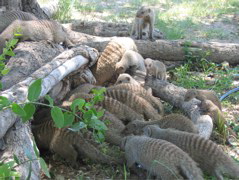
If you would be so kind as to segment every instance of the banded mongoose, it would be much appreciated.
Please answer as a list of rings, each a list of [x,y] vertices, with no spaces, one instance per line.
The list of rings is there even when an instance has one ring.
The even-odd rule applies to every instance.
[[[132,50],[137,51],[137,48],[134,42],[131,38],[125,38],[117,38],[110,41],[102,53],[97,62],[91,69],[93,74],[96,79],[96,85],[102,85],[106,82],[110,80],[116,75],[115,68],[116,63],[121,59],[123,55],[126,50]]]
[[[20,38],[23,41],[27,40],[38,41],[45,40],[51,43],[61,43],[61,42],[68,47],[72,47],[73,45],[66,32],[66,31],[62,25],[55,21],[51,20],[32,20],[28,21],[16,20],[10,24],[2,33],[0,36],[6,40],[12,39],[15,35],[13,34],[16,32],[22,35],[16,38]]]
[[[137,112],[143,115],[145,119],[150,120],[148,119],[154,120],[158,120],[162,118],[162,117],[157,111],[150,103],[143,98],[129,91],[125,90],[117,90],[114,89],[110,90],[106,90],[105,95],[109,97],[111,97],[123,103],[131,108]]]
[[[115,164],[119,161],[113,158],[106,155],[102,153],[84,137],[84,134],[79,131],[80,132],[74,132],[70,130],[67,128],[56,128],[52,120],[50,120],[40,124],[32,127],[32,131],[34,135],[37,146],[42,149],[47,149],[58,154],[65,159],[74,166],[77,166],[77,158],[81,155],[83,155],[83,157],[87,157],[93,160],[98,162],[110,164]]]
[[[115,83],[116,84],[128,83],[138,85],[139,85],[141,84],[137,81],[130,75],[126,73],[123,73],[119,75]]]
[[[117,100],[110,97],[105,96],[103,100],[97,103],[96,104],[96,105],[101,106],[108,111],[113,114],[118,118],[125,124],[129,122],[133,121],[136,119],[140,120],[144,120],[143,115],[142,115],[138,113],[134,110],[126,105]],[[93,94],[87,94],[79,92],[80,93],[76,93],[69,97],[68,100],[67,100],[63,102],[63,106],[69,106],[75,99],[80,98],[91,100],[89,99],[93,98]]]
[[[144,62],[145,62],[145,66],[147,70],[147,75],[151,75],[156,78],[162,80],[166,81],[166,68],[164,64],[164,63],[161,62],[157,60],[149,59],[151,58],[146,58]]]
[[[119,84],[106,88],[109,89],[119,89],[117,90],[123,89],[128,90],[143,98],[149,102],[150,102],[153,107],[157,110],[159,114],[164,115],[164,109],[163,105],[160,100],[159,98],[153,96],[151,91],[147,90],[144,88],[142,86],[128,83],[121,83],[123,84]]]
[[[217,105],[215,104],[210,100],[203,99],[199,105],[199,107],[203,114],[206,114],[210,116],[213,120],[213,124],[215,124],[218,129],[220,134],[222,134],[225,138],[226,134],[224,126],[226,122],[226,121],[221,111]]]
[[[173,128],[182,131],[184,131],[192,133],[198,133],[198,132],[195,125],[194,125],[192,121],[185,116],[184,115],[175,113],[176,114],[170,114],[163,117],[162,118],[162,119],[155,121],[148,121],[148,122],[136,120],[131,122],[126,125],[124,131],[123,129],[122,134],[128,135],[131,134],[139,135],[143,134],[143,128],[148,125],[156,125],[160,127],[161,128]]]
[[[188,89],[184,97],[184,101],[189,101],[194,98],[195,98],[201,101],[205,99],[211,100],[221,111],[222,109],[221,104],[219,99],[214,91],[210,90],[194,89]]]
[[[144,135],[146,135],[153,138],[157,138],[165,140],[170,142],[176,145],[184,151],[188,153],[199,165],[199,166],[203,171],[207,172],[212,175],[216,176],[218,180],[223,180],[223,176],[224,174],[232,178],[239,178],[239,166],[227,155],[212,141],[191,133],[184,132],[176,130],[170,129],[162,129],[156,126],[150,125],[144,128]]]
[[[132,28],[131,36],[134,36],[136,33],[136,39],[142,39],[143,34],[143,30],[149,28],[149,38],[150,40],[154,40],[153,34],[154,28],[155,13],[154,12],[150,7],[142,6],[136,13],[136,15]]]
[[[121,148],[125,150],[125,154],[127,162],[127,167],[132,167],[136,163],[142,166],[142,168],[146,169],[150,175],[156,175],[158,180],[159,179],[167,180],[178,179],[203,180],[202,174],[201,170],[197,167],[196,163],[189,157],[189,155],[173,144],[163,140],[155,139],[144,136],[129,136],[122,139]]]
[[[115,68],[117,73],[121,74],[126,72],[126,70],[131,69],[131,71],[129,71],[133,74],[138,70],[145,72],[146,72],[145,64],[144,63],[144,59],[139,53],[132,50],[127,50],[123,55],[120,61],[116,63],[116,64]]]
[[[1,15],[0,18],[0,35],[6,27],[10,25],[13,21],[19,19],[17,20],[22,20],[26,21],[31,20],[37,20],[38,18],[32,14],[27,12],[24,12],[19,10],[17,10],[12,11],[8,11]]]

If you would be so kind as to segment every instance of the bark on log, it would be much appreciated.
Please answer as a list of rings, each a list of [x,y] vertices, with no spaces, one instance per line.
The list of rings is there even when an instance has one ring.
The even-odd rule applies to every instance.
[[[0,94],[1,96],[5,96],[10,100],[18,103],[22,103],[26,102],[27,98],[27,94],[29,85],[35,80],[41,78],[42,80],[42,89],[40,97],[44,96],[51,89],[61,80],[70,73],[76,70],[82,69],[83,72],[84,67],[89,61],[88,59],[82,56],[83,55],[87,57],[92,61],[96,61],[98,57],[98,52],[89,47],[82,46],[78,46],[70,50],[65,51],[51,61],[36,71],[26,79],[6,90]],[[0,156],[1,158],[6,157],[12,159],[13,154],[22,157],[22,160],[27,160],[25,151],[28,150],[28,155],[30,155],[33,159],[36,158],[32,145],[32,138],[28,124],[23,124],[19,122],[20,126],[15,133],[11,128],[8,133],[4,138],[6,143],[6,148]],[[17,118],[10,109],[0,111],[0,139],[4,136],[7,130],[16,122]],[[31,179],[39,179],[40,167],[38,161],[33,161],[31,165],[35,166],[31,169],[33,170]],[[29,163],[25,163],[27,164],[20,165],[19,169],[22,174],[22,179],[26,179],[29,171]]]
[[[105,37],[111,37],[115,36],[120,37],[126,37],[130,36],[132,25],[128,23],[113,23],[94,21],[85,21],[77,20],[72,23],[66,24],[65,25],[66,27],[70,27],[72,29],[71,30],[79,32],[84,33],[91,35]],[[154,29],[154,30],[153,34],[155,39],[162,39],[164,38],[163,33],[158,30],[159,29]],[[147,33],[143,33],[143,39],[149,39]]]
[[[36,17],[40,18],[41,19],[49,19],[47,15],[40,7],[37,1],[38,0],[1,0],[0,2],[0,6],[6,7],[4,8],[7,10],[21,10],[26,12],[30,12],[36,15]]]
[[[180,41],[161,40],[157,40],[153,42],[152,41],[138,40],[134,40],[140,54],[145,58],[149,58],[167,61],[185,61],[185,45],[187,45],[188,51],[192,53],[192,56],[199,56],[203,55],[202,52],[210,52],[210,55],[206,57],[207,59],[217,63],[221,63],[226,60],[229,64],[234,65],[239,63],[239,44],[233,43],[214,43],[212,42],[208,43],[192,42],[191,45],[188,45],[188,42],[180,40]],[[107,37],[103,37],[93,36],[82,33],[75,32],[68,29],[68,33],[72,39],[76,43],[80,43],[85,44],[96,49],[101,52],[103,51],[105,47],[112,38]]]
[[[40,41],[42,42],[23,42],[18,44],[14,51],[16,55],[16,56],[11,57],[9,61],[7,62],[6,67],[10,69],[10,72],[6,75],[2,77],[3,90],[7,89],[28,77],[31,74],[42,66],[50,61],[64,50],[60,45],[56,45],[53,48],[51,44],[50,44],[45,41]]]
[[[147,77],[146,79],[145,86],[151,87],[152,89],[153,95],[154,95],[176,107],[180,109],[186,113],[189,116],[196,126],[199,132],[199,135],[208,139],[209,139],[212,132],[213,126],[212,120],[210,116],[206,115],[200,115],[200,113],[198,105],[200,102],[199,100],[193,99],[191,101],[187,102],[184,101],[184,97],[186,93],[186,89],[174,85],[168,82],[159,80],[151,77]]]

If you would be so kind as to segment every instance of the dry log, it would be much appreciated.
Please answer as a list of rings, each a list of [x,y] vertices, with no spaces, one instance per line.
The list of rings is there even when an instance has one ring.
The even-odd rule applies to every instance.
[[[184,101],[184,97],[186,93],[186,89],[179,87],[168,82],[159,80],[151,77],[147,77],[146,79],[145,86],[151,87],[152,89],[153,95],[154,95],[176,107],[180,109],[186,113],[196,125],[199,132],[199,135],[208,139],[210,136],[212,132],[213,125],[211,117],[207,115],[200,115],[200,113],[198,105],[200,102],[199,100],[193,99],[190,101],[186,102]]]
[[[71,30],[79,32],[84,33],[91,35],[105,37],[111,37],[115,36],[120,37],[125,37],[130,36],[132,25],[128,23],[113,23],[94,21],[85,21],[77,20],[72,23],[66,24],[65,25],[66,27],[70,27],[72,29]],[[155,39],[162,39],[164,38],[163,33],[158,30],[159,29],[154,29],[154,30],[153,34]],[[143,39],[148,39],[148,34],[144,33],[146,34],[143,33]]]
[[[185,60],[185,45],[187,45],[187,51],[192,53],[192,56],[196,56],[201,57],[199,56],[205,55],[205,52],[210,52],[209,56],[206,57],[207,59],[212,61],[218,63],[225,61],[232,65],[238,64],[239,60],[239,44],[233,43],[224,43],[212,42],[208,43],[192,42],[190,44],[186,41],[178,40],[180,41],[161,40],[157,40],[153,42],[146,40],[134,40],[140,54],[145,58],[160,59],[166,61],[181,61]],[[93,36],[82,33],[75,32],[68,29],[68,33],[71,37],[74,42],[85,44],[96,49],[101,52],[103,51],[105,47],[112,38],[107,37],[103,37]]]
[[[12,86],[11,88],[0,93],[1,96],[5,96],[11,101],[19,103],[25,103],[27,100],[27,94],[29,85],[35,80],[41,78],[42,80],[42,89],[40,97],[44,96],[47,93],[66,76],[70,73],[76,70],[83,69],[85,65],[89,62],[88,58],[93,62],[97,61],[98,56],[98,52],[89,47],[79,46],[66,51],[65,51],[56,57],[50,62],[40,68],[23,81],[22,81],[17,84]],[[26,160],[25,148],[34,160],[36,157],[33,150],[32,143],[32,137],[30,133],[29,126],[20,122],[20,127],[16,134],[13,130],[9,130],[8,134],[4,138],[7,148],[3,152],[0,157],[7,157],[11,159],[13,154],[22,157],[22,160]],[[7,130],[16,122],[17,118],[9,108],[4,110],[0,111],[0,139],[4,136]],[[32,177],[31,179],[39,179],[40,169],[38,161],[33,161],[32,164],[33,168]],[[22,179],[26,179],[28,174],[29,162],[19,166],[19,170],[22,174]]]

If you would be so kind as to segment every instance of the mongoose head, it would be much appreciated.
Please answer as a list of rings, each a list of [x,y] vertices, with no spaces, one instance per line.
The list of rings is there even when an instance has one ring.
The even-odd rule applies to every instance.
[[[125,72],[126,70],[124,66],[123,67],[119,61],[118,63],[116,63],[115,67],[116,73],[121,74]]]
[[[128,74],[126,73],[122,73],[124,74],[120,74],[115,84],[115,85],[118,84],[125,83],[138,84],[136,85],[140,84]]]
[[[146,58],[144,61],[147,72],[149,72],[152,68],[153,64],[153,60],[149,58]]]
[[[147,125],[147,126],[143,128],[143,135],[150,137],[153,137],[155,132],[162,130],[161,128],[155,125]]]
[[[184,101],[186,101],[186,102],[191,100],[192,99],[196,97],[197,93],[197,91],[195,90],[189,90],[191,89],[187,90],[187,91],[184,97]]]
[[[143,133],[141,125],[143,126],[144,122],[140,120],[135,120],[131,122],[130,122],[126,125],[124,129],[121,133],[125,135],[133,134],[138,135],[142,134]]]
[[[205,113],[209,112],[212,110],[210,109],[217,108],[217,106],[210,100],[204,99],[204,101],[203,99],[199,105],[200,110]]]
[[[120,145],[120,149],[122,150],[126,150],[125,149],[127,142],[134,136],[128,136],[123,138],[122,139]]]
[[[137,11],[136,16],[138,18],[142,18],[148,16],[149,16],[152,11],[149,7],[143,6]]]

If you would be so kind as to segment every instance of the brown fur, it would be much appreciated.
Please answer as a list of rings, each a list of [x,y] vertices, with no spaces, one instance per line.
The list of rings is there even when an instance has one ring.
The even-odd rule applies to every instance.
[[[161,119],[161,115],[156,111],[150,103],[143,98],[129,91],[125,90],[117,90],[113,89],[111,90],[107,90],[105,94],[106,94],[106,96],[114,98],[128,106],[137,112],[143,115],[145,119],[157,120]]]
[[[164,64],[164,63],[161,62],[157,60],[149,59],[151,58],[146,58],[144,62],[145,62],[145,66],[147,70],[147,75],[151,75],[158,79],[166,81],[166,68]]]
[[[154,40],[153,34],[154,28],[154,23],[155,15],[154,10],[148,7],[143,6],[137,11],[136,15],[132,29],[131,36],[135,35],[136,33],[136,39],[142,39],[143,34],[143,30],[148,28],[149,26],[149,38],[150,40]]]
[[[127,50],[123,55],[120,61],[116,63],[116,72],[120,74],[124,73],[126,70],[131,69],[130,73],[134,74],[136,71],[137,70],[141,71],[146,72],[146,69],[144,63],[144,59],[139,53],[132,50]]]
[[[194,98],[195,98],[201,101],[207,99],[212,101],[220,110],[222,109],[220,101],[216,95],[216,93],[214,91],[210,90],[193,89],[188,89],[185,95],[184,99],[185,101],[189,101]]]
[[[130,75],[126,73],[122,73],[124,74],[120,74],[117,79],[115,83],[117,85],[118,84],[127,83],[136,85],[140,85],[141,84],[137,81]]]
[[[132,50],[137,51],[137,48],[134,42],[131,38],[121,38],[117,39],[110,41],[102,53],[97,62],[91,69],[93,74],[96,79],[96,85],[102,85],[106,82],[109,81],[116,75],[115,70],[115,66],[117,62],[121,59],[123,55],[126,50]]]
[[[136,163],[138,163],[152,175],[156,175],[158,179],[168,180],[177,179],[184,179],[203,180],[202,174],[201,170],[197,167],[196,163],[184,152],[176,146],[168,142],[163,140],[155,139],[144,136],[129,136],[124,138],[120,147],[125,150],[125,154],[127,161],[127,166],[132,167]]]
[[[164,108],[159,98],[153,96],[151,91],[148,91],[142,87],[143,86],[127,83],[123,83],[121,84],[116,85],[106,88],[109,89],[113,89],[124,90],[122,89],[128,90],[143,98],[149,102],[157,110],[159,114],[164,115]]]
[[[28,21],[16,20],[10,24],[2,33],[0,36],[4,39],[7,40],[11,39],[14,37],[14,33],[16,32],[22,36],[15,36],[23,41],[27,40],[38,41],[44,40],[48,41],[52,43],[58,43],[62,42],[68,47],[74,46],[68,37],[68,36],[63,26],[55,21],[45,20],[34,20]]]
[[[97,103],[96,105],[101,106],[111,113],[124,122],[125,124],[136,119],[140,120],[144,120],[141,114],[138,113],[126,105],[117,100],[114,99],[110,97],[105,96],[103,100]],[[89,99],[93,98],[93,94],[88,94],[82,93],[78,92],[80,93],[76,93],[69,97],[68,101],[66,101],[62,104],[68,107],[71,102],[78,98],[82,98],[87,100],[91,100]]]
[[[223,180],[223,173],[233,178],[239,178],[239,166],[230,158],[212,141],[191,133],[183,132],[171,129],[162,129],[158,127],[150,125],[144,128],[144,134],[151,137],[155,138],[159,138],[170,142],[176,145],[180,148],[186,152],[199,164],[200,168],[205,171],[217,177],[217,179]]]
[[[67,129],[69,128],[63,128],[59,129],[55,127],[53,121],[49,120],[51,121],[46,121],[43,123],[39,125],[35,126],[32,127],[33,135],[34,133],[35,140],[39,148],[48,149],[58,154],[64,158],[74,166],[77,166],[77,159],[79,155],[83,155],[83,157],[87,157],[95,161],[103,163],[111,163],[115,164],[116,162],[114,159],[102,153],[94,146],[87,139],[81,132],[74,132]]]
[[[198,132],[195,126],[192,121],[185,116],[180,114],[172,114],[165,116],[161,119],[156,121],[151,121],[147,122],[141,121],[136,120],[127,124],[125,128],[122,132],[122,134],[128,135],[134,133],[132,134],[141,135],[143,132],[143,128],[148,125],[157,125],[161,128],[172,128],[183,131],[194,133],[198,133]]]
[[[31,20],[37,20],[38,18],[34,16],[34,15],[30,13],[17,10],[18,11],[13,10],[15,11],[8,11],[1,15],[0,18],[0,35],[6,27],[10,25],[13,21],[19,19],[17,20],[22,20],[26,21]]]

